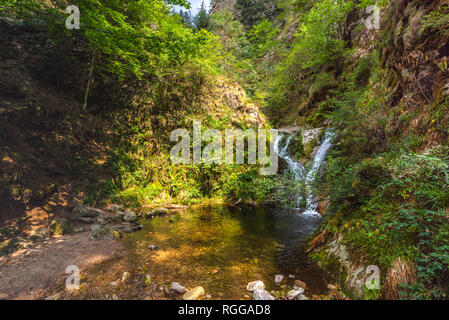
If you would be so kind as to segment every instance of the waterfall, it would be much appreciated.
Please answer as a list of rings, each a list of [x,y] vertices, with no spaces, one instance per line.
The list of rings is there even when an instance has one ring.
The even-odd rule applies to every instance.
[[[303,214],[308,215],[320,215],[317,211],[318,204],[318,200],[314,192],[314,184],[318,173],[326,157],[328,152],[332,146],[332,143],[335,136],[335,132],[329,128],[325,133],[324,139],[316,153],[307,168],[300,162],[295,160],[288,153],[288,149],[292,140],[295,136],[295,134],[288,136],[284,146],[280,145],[285,136],[280,134],[275,142],[274,149],[278,156],[284,160],[285,160],[288,165],[289,170],[293,173],[295,181],[297,181],[298,185],[305,185],[305,191],[298,190],[297,204],[301,203],[305,198],[306,202],[305,208],[297,208],[304,210]]]

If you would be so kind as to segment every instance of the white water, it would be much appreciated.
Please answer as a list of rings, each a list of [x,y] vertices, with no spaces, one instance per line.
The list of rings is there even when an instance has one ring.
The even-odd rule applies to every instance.
[[[275,143],[274,149],[278,156],[286,161],[290,170],[293,174],[296,181],[298,181],[298,185],[305,184],[305,192],[300,191],[298,195],[297,204],[301,203],[305,198],[306,202],[305,208],[296,208],[300,210],[304,209],[303,215],[320,215],[317,211],[318,204],[318,200],[314,192],[314,183],[318,173],[328,152],[332,146],[333,138],[335,137],[335,133],[331,129],[325,131],[325,137],[318,150],[307,169],[302,163],[295,160],[288,153],[288,149],[291,142],[295,135],[295,134],[290,135],[287,139],[284,146],[281,146],[281,142],[285,136],[279,135]]]

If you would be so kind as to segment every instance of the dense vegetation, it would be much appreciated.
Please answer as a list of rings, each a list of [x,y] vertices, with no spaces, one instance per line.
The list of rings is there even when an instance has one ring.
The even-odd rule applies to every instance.
[[[399,296],[403,298],[425,299],[446,298],[449,293],[449,196],[448,63],[449,6],[435,2],[422,4],[410,2],[408,26],[401,20],[404,9],[401,1],[377,1],[382,10],[382,30],[366,32],[362,19],[365,9],[376,1],[337,0],[237,1],[234,10],[220,10],[209,13],[204,6],[196,17],[172,11],[169,5],[190,6],[183,0],[114,1],[70,1],[80,7],[83,17],[80,30],[67,31],[61,23],[67,1],[26,1],[2,0],[0,8],[4,13],[50,32],[52,41],[86,51],[83,64],[94,71],[77,89],[80,94],[80,112],[107,115],[113,135],[112,143],[108,145],[106,160],[96,166],[103,176],[85,177],[79,188],[87,192],[86,202],[119,201],[134,206],[152,202],[172,202],[191,203],[209,200],[230,200],[245,199],[286,204],[290,187],[284,178],[259,177],[257,167],[216,165],[173,166],[169,159],[169,131],[181,127],[191,127],[191,119],[200,118],[205,126],[220,129],[236,126],[247,129],[251,124],[233,119],[230,111],[213,92],[217,82],[233,86],[237,83],[244,88],[249,102],[260,104],[274,127],[294,124],[306,127],[331,126],[339,132],[336,145],[328,160],[327,174],[323,182],[323,196],[330,197],[330,206],[322,228],[328,240],[342,234],[354,261],[378,265],[385,276],[400,257],[417,275],[417,282],[401,285]],[[73,176],[79,176],[83,167],[82,158],[73,167]],[[106,86],[118,89],[115,96],[101,92]],[[100,99],[111,101],[111,105],[97,105]],[[299,142],[298,157],[305,153]],[[389,295],[384,289],[373,296]],[[381,285],[388,287],[384,276]]]

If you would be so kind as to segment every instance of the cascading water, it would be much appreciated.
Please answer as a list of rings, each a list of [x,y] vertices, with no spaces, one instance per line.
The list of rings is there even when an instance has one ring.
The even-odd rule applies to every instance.
[[[284,135],[279,135],[275,142],[274,149],[278,156],[287,162],[290,171],[293,173],[295,181],[297,181],[298,185],[304,185],[305,187],[303,192],[299,191],[297,202],[297,204],[301,203],[305,198],[305,208],[297,208],[300,209],[304,209],[303,215],[320,215],[317,211],[318,204],[318,200],[314,192],[314,186],[317,175],[329,150],[332,146],[332,143],[336,133],[331,129],[327,129],[325,133],[324,139],[307,169],[301,162],[296,161],[289,155],[288,150],[291,142],[295,135],[295,134],[288,136],[284,146],[281,146],[281,142],[284,138]]]

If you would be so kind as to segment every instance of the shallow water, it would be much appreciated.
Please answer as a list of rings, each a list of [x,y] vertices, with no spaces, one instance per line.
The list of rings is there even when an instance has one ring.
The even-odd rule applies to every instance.
[[[126,236],[125,242],[130,249],[134,249],[136,256],[145,261],[145,269],[158,281],[176,281],[187,287],[202,286],[213,299],[239,299],[245,296],[247,283],[256,280],[263,280],[268,291],[280,289],[274,281],[275,274],[285,275],[282,284],[291,287],[296,278],[307,283],[307,295],[326,293],[326,284],[324,275],[305,254],[304,240],[318,227],[321,218],[314,216],[302,216],[290,211],[249,207],[237,208],[225,206],[214,206],[190,209],[172,216],[160,217],[146,222],[143,231]],[[160,248],[154,251],[147,249],[152,243]],[[289,274],[294,275],[295,279],[290,279]],[[216,269],[219,273],[213,274]]]

